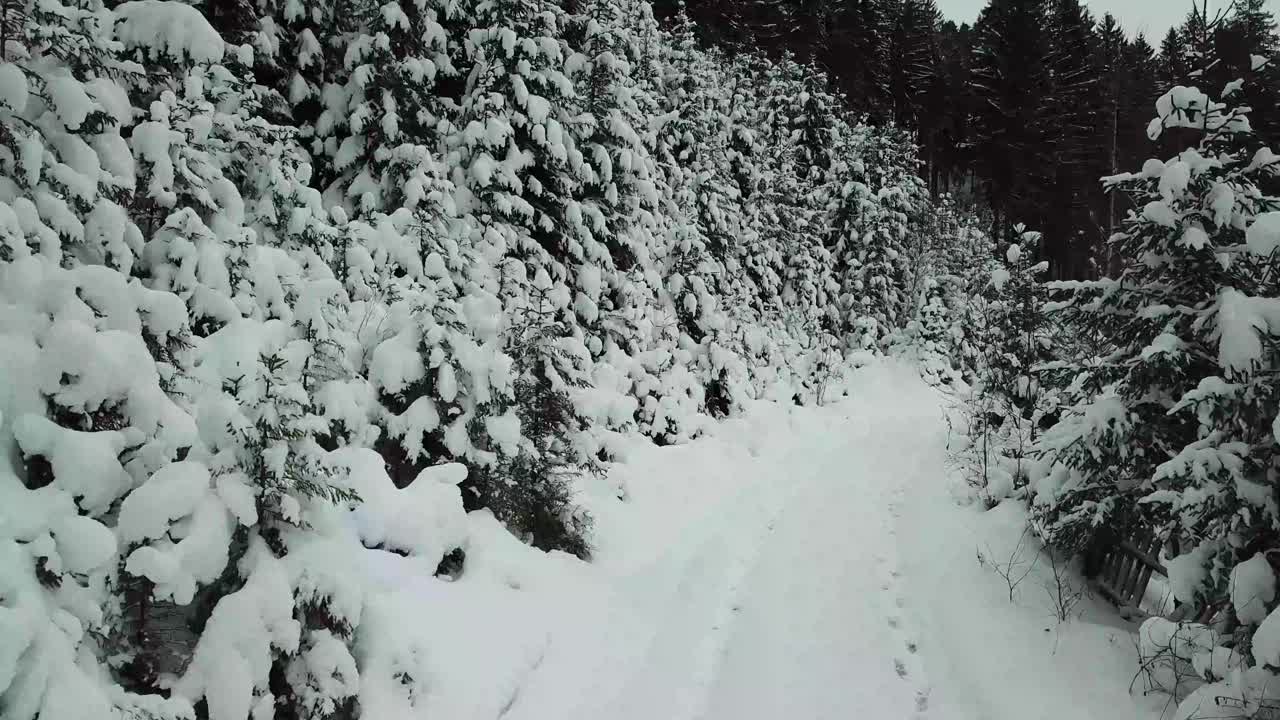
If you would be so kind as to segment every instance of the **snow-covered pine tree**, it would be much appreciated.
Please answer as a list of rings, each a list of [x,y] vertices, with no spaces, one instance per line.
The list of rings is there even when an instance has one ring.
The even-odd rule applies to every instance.
[[[95,1],[60,3],[26,3],[5,9],[4,38],[13,48],[5,47],[0,108],[0,142],[5,147],[4,174],[9,180],[0,191],[0,201],[6,204],[6,242],[0,249],[0,259],[14,260],[34,252],[56,261],[80,259],[130,272],[141,244],[137,228],[124,210],[124,200],[134,184],[133,167],[120,127],[132,118],[132,110],[119,84],[110,78],[138,74],[135,67],[122,65],[116,56],[120,48],[110,32],[110,18]]]
[[[635,0],[592,0],[578,4],[578,13],[569,17],[567,34],[572,54],[566,62],[576,89],[576,106],[583,155],[582,184],[577,200],[588,211],[600,213],[601,220],[576,232],[605,246],[615,268],[620,271],[638,270],[637,279],[656,285],[660,280],[645,264],[658,209],[657,171],[642,138],[647,117],[655,113],[657,99],[639,80],[631,63],[647,61],[641,44],[644,33],[655,31],[644,23],[645,15]],[[585,322],[595,324],[589,304],[601,304],[600,292],[617,292],[618,288],[608,287],[597,290],[590,281],[579,292],[585,292]],[[602,298],[613,306],[619,298]],[[641,27],[630,28],[633,18]],[[584,260],[594,260],[588,252]]]
[[[120,62],[121,47],[112,32],[116,17],[94,2],[22,4],[6,7],[0,107],[0,140],[6,148],[0,194],[0,295],[4,318],[0,380],[9,391],[0,407],[4,450],[0,470],[0,552],[4,556],[0,641],[8,670],[0,680],[0,707],[15,718],[106,716],[124,708],[144,716],[184,713],[184,703],[134,695],[150,690],[147,674],[125,664],[142,643],[119,644],[117,547],[122,544],[113,526],[122,498],[195,441],[195,423],[175,401],[177,381],[188,366],[189,327],[183,302],[169,293],[150,291],[135,279],[143,238],[126,208],[135,185],[134,161],[121,130],[134,115],[124,88],[115,79],[137,76],[137,66]],[[100,678],[121,683],[122,692],[109,693]],[[123,660],[108,669],[106,654],[115,652]],[[127,3],[117,10],[126,17],[137,5]]]
[[[327,104],[325,95],[343,85],[352,67],[347,63],[346,49],[360,30],[360,22],[369,16],[362,3],[343,4],[325,0],[304,3],[291,0],[257,0],[257,29],[252,41],[254,78],[260,83],[264,112],[271,121],[283,124],[292,120],[315,163],[315,181],[320,188],[327,187],[334,177],[328,158],[336,153],[338,144],[329,121],[321,119]]]
[[[568,552],[585,559],[591,553],[588,538],[590,519],[573,501],[574,484],[582,474],[600,471],[590,444],[583,442],[591,422],[575,404],[574,392],[590,387],[590,354],[547,297],[550,287],[535,291],[525,306],[518,308],[507,333],[507,350],[512,358],[513,387],[508,399],[499,399],[490,410],[492,417],[486,421],[486,434],[496,448],[498,459],[492,464],[477,469],[474,483],[478,504],[489,509],[515,533],[538,548]]]
[[[914,355],[922,376],[928,383],[938,386],[947,386],[956,384],[960,377],[958,370],[952,365],[953,347],[954,312],[947,304],[947,286],[939,278],[926,277],[922,282],[914,318],[903,330],[895,334],[891,341],[895,345],[907,345],[910,353]]]
[[[498,274],[495,302],[512,322],[535,296],[574,343],[584,345],[582,324],[598,322],[602,291],[621,287],[607,237],[609,229],[604,210],[618,198],[601,177],[612,177],[613,157],[602,143],[589,141],[595,131],[595,117],[582,111],[571,71],[603,64],[603,59],[571,54],[565,35],[570,17],[555,5],[527,0],[502,1],[478,6],[473,28],[466,36],[466,50],[472,63],[455,135],[450,141],[458,164],[453,179],[462,192],[460,208],[491,243],[493,253],[487,256]],[[513,402],[542,403],[549,396],[526,393],[514,398],[515,383],[521,373],[548,373],[546,381],[555,384],[555,375],[572,378],[580,370],[567,355],[551,354],[508,375],[481,417],[468,418],[482,462],[468,481],[471,501],[514,510],[498,517],[513,528],[529,528],[540,546],[581,551],[582,538],[567,515],[555,515],[555,523],[517,514],[537,508],[506,497],[508,493],[532,493],[538,489],[529,485],[561,482],[556,478],[507,477],[500,469],[531,468],[530,454],[546,450],[521,441]],[[502,361],[507,369],[523,350],[513,327],[499,322],[493,349],[507,353]],[[600,447],[578,454],[582,471]],[[588,185],[594,182],[599,198],[589,199]],[[564,469],[538,465],[536,470],[559,473]],[[584,441],[590,435],[578,434],[574,442]],[[613,100],[600,96],[601,107]],[[612,129],[627,134],[620,123]],[[611,69],[600,67],[606,79]],[[598,338],[594,350],[604,350]]]
[[[6,672],[0,675],[0,704],[7,716],[23,720],[38,718],[108,717],[123,711],[138,717],[182,717],[190,712],[190,704],[153,695],[158,648],[142,627],[121,621],[121,607],[131,599],[119,591],[124,580],[116,559],[129,544],[117,518],[140,484],[156,478],[196,440],[196,424],[170,393],[188,332],[183,302],[171,294],[151,291],[118,271],[102,266],[59,267],[57,259],[29,255],[0,265],[0,306],[6,319],[1,328],[0,379],[10,390],[0,404],[0,428],[5,438],[0,465],[0,650]],[[123,636],[130,626],[143,634]]]
[[[775,304],[783,283],[780,271],[785,262],[782,249],[790,244],[779,231],[782,219],[779,215],[787,212],[792,202],[777,185],[788,185],[794,174],[794,145],[788,132],[772,137],[766,134],[766,111],[762,104],[776,104],[780,96],[797,88],[799,67],[786,55],[777,65],[762,57],[744,56],[736,59],[727,79],[729,98],[727,109],[728,174],[732,182],[733,198],[740,235],[727,249],[725,256],[727,274],[721,284],[721,291],[748,304],[752,312],[758,313]]]
[[[854,349],[874,349],[891,332],[912,318],[916,277],[905,248],[913,235],[912,223],[919,221],[926,193],[923,181],[915,172],[915,151],[904,133],[897,129],[854,127],[839,142],[843,157],[837,173],[842,187],[831,202],[829,245],[841,291],[835,299],[833,312],[841,324],[841,334]]]
[[[458,182],[474,200],[464,208],[508,237],[510,257],[533,268],[544,267],[555,283],[566,284],[567,297],[554,297],[560,310],[568,310],[573,296],[570,262],[584,255],[583,235],[604,219],[573,201],[580,191],[585,154],[578,144],[582,130],[574,113],[575,86],[565,70],[567,48],[562,35],[568,17],[553,5],[530,0],[501,0],[482,5],[467,39],[467,51],[473,60],[454,144],[459,159]],[[503,292],[522,293],[526,279],[517,279]],[[605,259],[597,252],[592,259]]]
[[[1099,336],[1104,348],[1098,357],[1083,357],[1071,369],[1074,378],[1067,390],[1077,401],[1038,444],[1052,470],[1035,484],[1037,520],[1045,537],[1058,546],[1081,549],[1103,524],[1118,531],[1137,524],[1155,530],[1173,549],[1179,599],[1185,603],[1222,595],[1234,564],[1247,557],[1256,543],[1275,536],[1275,519],[1257,491],[1273,475],[1275,395],[1266,379],[1275,369],[1274,253],[1277,237],[1271,217],[1278,203],[1259,189],[1277,170],[1276,156],[1252,137],[1246,109],[1229,105],[1239,85],[1233,82],[1221,103],[1194,88],[1176,87],[1159,99],[1151,136],[1173,127],[1196,132],[1200,142],[1166,161],[1148,160],[1142,170],[1108,180],[1135,195],[1138,207],[1112,242],[1126,260],[1119,278],[1055,286],[1062,299],[1050,306],[1080,337]]]
[[[661,442],[673,442],[696,435],[697,415],[705,410],[707,384],[715,378],[692,371],[698,358],[704,354],[709,335],[717,334],[726,325],[721,288],[726,279],[727,250],[734,232],[727,209],[733,201],[734,186],[729,175],[727,128],[716,120],[725,83],[722,69],[728,62],[717,50],[700,48],[693,23],[682,12],[663,37],[656,63],[661,73],[657,88],[659,114],[650,121],[649,149],[660,170],[664,216],[660,273],[664,279],[659,323],[666,328],[663,341],[648,357],[647,368],[652,377],[639,388],[639,421],[642,428]]]
[[[115,29],[125,51],[151,67],[167,70],[132,80],[132,102],[148,106],[129,141],[139,162],[141,191],[132,206],[147,243],[139,265],[153,289],[172,291],[186,302],[198,336],[189,380],[179,385],[199,425],[199,442],[189,445],[183,459],[162,468],[122,502],[118,529],[123,557],[124,626],[134,630],[134,655],[150,653],[164,662],[163,649],[147,646],[158,618],[175,618],[198,629],[194,646],[178,647],[166,664],[134,665],[135,670],[180,674],[173,695],[204,708],[212,718],[244,717],[251,707],[302,709],[307,681],[299,689],[275,685],[271,675],[312,652],[318,631],[350,641],[350,627],[326,621],[296,595],[285,565],[293,540],[310,532],[309,517],[357,499],[325,447],[349,440],[363,425],[344,412],[340,427],[322,400],[333,389],[358,384],[346,356],[349,340],[338,326],[345,321],[346,294],[332,272],[340,234],[319,205],[319,195],[305,187],[312,169],[297,145],[294,132],[271,123],[260,114],[259,95],[248,80],[248,48],[227,45],[190,6],[147,3],[117,7]],[[226,686],[227,671],[235,676],[235,687]]]
[[[762,218],[758,247],[749,249],[752,262],[767,263],[767,277],[778,277],[766,293],[759,293],[753,323],[765,322],[779,315],[788,337],[779,339],[803,347],[803,366],[796,368],[805,391],[797,397],[798,401],[821,400],[821,387],[827,385],[842,361],[841,343],[827,314],[830,257],[824,245],[821,226],[826,217],[827,203],[835,189],[832,172],[834,144],[838,123],[836,99],[824,90],[825,78],[812,68],[805,68],[787,56],[758,70],[757,87],[767,90],[753,126],[762,133],[757,151],[760,155],[755,186],[744,197],[745,210]]]
[[[983,227],[983,221],[968,208],[961,207],[947,194],[934,201],[930,216],[922,221],[923,246],[915,259],[916,273],[927,284],[937,284],[934,290],[947,310],[947,350],[951,366],[967,381],[973,380],[987,341],[978,319],[968,316],[987,303],[993,273],[1000,265],[994,245]]]
[[[1028,481],[1027,459],[1036,440],[1044,409],[1043,365],[1051,359],[1053,329],[1045,313],[1047,262],[1039,260],[1041,235],[1018,227],[1013,232],[1018,241],[1007,246],[1002,262],[989,273],[987,283],[966,307],[964,322],[968,331],[978,338],[979,355],[974,359],[974,378],[964,403],[967,443],[958,454],[970,485],[977,488],[987,502],[997,503]]]
[[[164,62],[166,71],[132,78],[129,101],[139,109],[128,142],[137,161],[138,187],[130,209],[146,240],[139,264],[152,288],[176,293],[187,302],[197,334],[205,336],[240,317],[280,317],[287,309],[283,298],[255,292],[257,235],[248,225],[246,201],[236,182],[250,161],[246,146],[267,143],[274,127],[253,120],[256,108],[243,75],[245,66],[194,8],[173,2],[160,7],[122,5],[116,31],[128,53],[154,68]],[[191,32],[172,42],[152,24],[167,21],[188,26]]]
[[[335,278],[308,280],[294,274],[287,283],[304,289],[304,298],[289,301],[298,310],[285,319],[238,319],[201,341],[195,375],[206,393],[198,406],[202,442],[165,484],[155,480],[125,504],[149,530],[133,532],[146,543],[131,553],[125,568],[156,583],[155,597],[193,606],[193,621],[203,630],[176,690],[179,695],[206,704],[211,717],[233,718],[258,706],[281,708],[308,717],[305,706],[314,702],[306,678],[282,687],[270,677],[278,669],[287,675],[322,642],[333,645],[325,651],[346,653],[345,644],[352,642],[352,622],[327,611],[328,597],[295,593],[291,552],[311,538],[313,518],[360,500],[341,466],[324,449],[333,432],[313,394],[325,383],[345,377],[327,362],[326,342],[333,342],[325,295],[340,295],[342,288]],[[162,498],[177,485],[207,488],[199,501],[180,500],[158,519],[144,520],[148,498]],[[174,531],[165,519],[204,529],[172,545],[167,539]],[[229,690],[225,685],[227,668],[244,668],[243,684]],[[177,583],[165,574],[167,567],[191,565],[190,574]],[[341,691],[334,701],[343,701],[355,692],[344,682],[325,685]]]
[[[491,359],[499,321],[474,324],[463,306],[494,308],[497,289],[489,243],[456,211],[456,189],[447,169],[448,141],[455,131],[464,70],[461,40],[469,26],[465,9],[450,3],[408,2],[358,5],[347,20],[350,30],[340,64],[320,97],[324,104],[314,129],[324,141],[329,179],[324,198],[339,209],[341,239],[331,265],[356,303],[351,310],[363,328],[357,365],[375,397],[368,419],[378,434],[372,445],[382,455],[393,483],[403,489],[439,459],[479,462],[465,426],[491,394],[488,378],[474,378],[467,370],[485,373],[477,363],[466,364],[459,354],[469,352]],[[363,386],[357,382],[344,397],[363,403]]]
[[[451,213],[452,190],[444,164],[444,142],[452,131],[457,109],[456,87],[462,83],[454,59],[461,52],[457,28],[445,26],[459,22],[457,6],[449,2],[405,2],[356,4],[348,21],[357,23],[344,49],[342,73],[323,89],[324,108],[315,124],[329,151],[333,182],[325,194],[333,204],[342,204],[355,218],[376,213],[390,214],[401,208],[413,212],[423,205],[425,218]]]
[[[1007,396],[1010,412],[1018,416],[1019,422],[1032,421],[1041,392],[1037,367],[1050,358],[1050,332],[1045,317],[1046,289],[1044,284],[1048,263],[1040,259],[1042,251],[1040,234],[1017,227],[1013,232],[1018,241],[1009,245],[1005,253],[1004,267],[993,272],[991,283],[992,301],[988,308],[986,359],[982,362],[984,383],[990,389],[996,389]]]

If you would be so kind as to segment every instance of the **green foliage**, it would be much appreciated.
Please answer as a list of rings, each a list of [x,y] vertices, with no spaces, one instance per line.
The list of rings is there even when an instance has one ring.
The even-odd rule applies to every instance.
[[[1119,279],[1056,286],[1052,309],[1077,335],[1100,340],[1101,352],[1074,358],[1059,369],[1071,380],[1066,392],[1074,402],[1059,424],[1043,437],[1039,450],[1054,467],[1038,491],[1040,519],[1045,535],[1056,544],[1079,549],[1099,526],[1146,525],[1187,548],[1232,537],[1246,546],[1273,533],[1269,510],[1256,506],[1249,488],[1270,483],[1274,442],[1271,423],[1278,409],[1268,379],[1277,360],[1267,318],[1275,291],[1274,254],[1246,237],[1246,230],[1279,202],[1260,188],[1276,171],[1275,156],[1250,133],[1247,110],[1219,103],[1194,90],[1179,87],[1164,97],[1152,133],[1173,127],[1196,132],[1199,142],[1165,162],[1148,161],[1141,172],[1114,177],[1110,182],[1132,194],[1141,211],[1132,213],[1113,242],[1124,263]]]

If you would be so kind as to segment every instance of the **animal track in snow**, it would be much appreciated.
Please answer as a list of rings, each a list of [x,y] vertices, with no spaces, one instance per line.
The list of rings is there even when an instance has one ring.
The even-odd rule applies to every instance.
[[[911,630],[908,604],[902,593],[903,574],[898,565],[895,546],[891,546],[889,552],[878,554],[876,558],[883,573],[883,581],[880,586],[883,592],[881,605],[884,609],[887,624],[903,651],[892,659],[895,674],[904,681],[911,683],[915,689],[914,710],[911,720],[925,720],[928,709],[931,690],[926,680],[917,635]],[[893,539],[897,536],[896,521],[901,516],[900,505],[903,498],[901,492],[894,492],[889,500],[885,528],[885,535]]]

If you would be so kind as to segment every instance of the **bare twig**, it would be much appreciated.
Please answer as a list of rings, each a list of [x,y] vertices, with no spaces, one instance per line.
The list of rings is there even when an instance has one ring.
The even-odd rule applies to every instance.
[[[1009,602],[1014,602],[1018,588],[1034,569],[1039,559],[1038,553],[1030,560],[1024,559],[1023,555],[1026,541],[1031,529],[1027,527],[1023,531],[1017,543],[1007,558],[996,559],[994,550],[988,545],[986,556],[979,549],[977,553],[979,566],[988,567],[1007,584]]]

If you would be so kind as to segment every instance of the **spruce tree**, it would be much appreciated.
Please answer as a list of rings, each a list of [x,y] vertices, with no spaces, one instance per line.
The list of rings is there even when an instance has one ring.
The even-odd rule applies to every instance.
[[[840,73],[838,77],[839,89],[857,112],[878,117],[888,116],[889,76],[888,34],[892,25],[881,0],[851,0],[842,4],[833,19],[833,30],[830,43],[830,54],[824,64],[831,68],[839,67],[846,58],[856,57],[860,60],[852,70]]]
[[[1171,87],[1186,83],[1190,72],[1184,52],[1182,35],[1177,27],[1172,27],[1161,40],[1159,52],[1159,71],[1158,78],[1162,87]]]
[[[1271,443],[1263,416],[1272,394],[1251,389],[1271,362],[1267,302],[1273,260],[1268,218],[1277,201],[1259,190],[1259,182],[1276,173],[1275,157],[1251,136],[1247,110],[1216,101],[1194,88],[1178,87],[1161,97],[1151,134],[1177,127],[1200,136],[1198,144],[1165,161],[1148,160],[1140,172],[1120,175],[1110,180],[1137,196],[1140,209],[1131,212],[1115,242],[1125,264],[1118,278],[1059,287],[1055,313],[1072,324],[1078,337],[1102,337],[1106,354],[1070,367],[1075,405],[1041,441],[1041,452],[1055,467],[1037,488],[1039,520],[1048,539],[1065,547],[1082,548],[1100,527],[1147,526],[1187,551],[1208,542],[1217,565],[1229,569],[1235,556],[1224,540],[1227,534],[1258,538],[1257,514],[1239,511],[1252,502],[1246,489],[1266,478]],[[1225,573],[1215,573],[1202,590],[1207,598],[1222,589],[1208,586],[1225,581]]]
[[[893,106],[893,119],[898,125],[917,129],[922,137],[928,137],[930,131],[926,124],[932,122],[923,113],[927,95],[937,72],[938,56],[936,30],[940,16],[934,0],[901,0],[892,17],[892,30],[889,35],[890,77],[889,85]]]
[[[954,183],[961,183],[972,169],[973,144],[970,139],[975,97],[971,84],[972,61],[972,29],[969,25],[958,26],[948,20],[941,25],[939,44],[941,56],[937,85],[931,93],[928,112],[934,119],[934,152],[932,156],[930,182],[936,194],[952,193]]]
[[[1097,193],[1094,182],[1098,167],[1091,163],[1098,107],[1098,69],[1095,64],[1093,21],[1087,10],[1078,0],[1054,0],[1049,6],[1047,17],[1049,50],[1045,63],[1051,78],[1050,95],[1044,99],[1051,168],[1046,172],[1044,193],[1037,203],[1047,205],[1044,227],[1053,229],[1045,235],[1044,252],[1057,272],[1068,277],[1082,277],[1092,274],[1094,261],[1092,250],[1099,239],[1091,215]]]
[[[410,2],[356,5],[346,23],[359,22],[345,46],[341,76],[336,73],[322,95],[323,110],[315,126],[325,145],[328,169],[334,184],[326,189],[331,202],[343,204],[355,217],[404,209],[416,212],[423,205],[421,216],[442,215],[451,211],[452,189],[443,166],[444,140],[452,132],[457,100],[448,94],[461,71],[453,65],[461,50],[447,28],[457,10],[444,4]]]
[[[983,11],[975,27],[973,82],[977,100],[974,126],[978,166],[988,186],[988,195],[997,229],[1018,222],[1035,222],[1038,204],[1037,191],[1046,185],[1048,122],[1045,100],[1051,96],[1050,71],[1046,64],[1048,45],[1040,2],[1032,0],[994,0]]]
[[[1233,14],[1226,18],[1215,38],[1215,47],[1228,82],[1239,77],[1250,76],[1255,79],[1243,88],[1243,102],[1250,107],[1255,132],[1261,140],[1274,146],[1280,139],[1280,123],[1275,118],[1280,106],[1280,100],[1275,89],[1280,77],[1280,45],[1275,16],[1263,0],[1243,0],[1235,5]]]
[[[1132,59],[1124,32],[1114,16],[1107,12],[1096,28],[1099,77],[1098,85],[1103,93],[1097,116],[1098,122],[1097,145],[1100,149],[1093,166],[1104,169],[1105,174],[1113,175],[1119,172],[1123,142],[1122,137],[1122,103],[1126,103],[1126,91],[1131,89],[1126,81],[1129,76],[1129,63]],[[1105,210],[1103,229],[1105,237],[1099,239],[1098,245],[1102,245],[1111,235],[1118,220],[1117,195],[1113,193],[1108,195]],[[1097,253],[1101,257],[1106,251],[1100,246]],[[1109,257],[1101,261],[1109,265]]]
[[[1019,242],[1010,244],[984,286],[965,309],[966,324],[978,339],[973,382],[964,406],[968,443],[956,453],[969,481],[989,504],[998,503],[1029,480],[1028,462],[1044,412],[1043,365],[1051,359],[1054,331],[1045,314],[1047,262],[1037,260],[1041,235],[1015,227]]]

